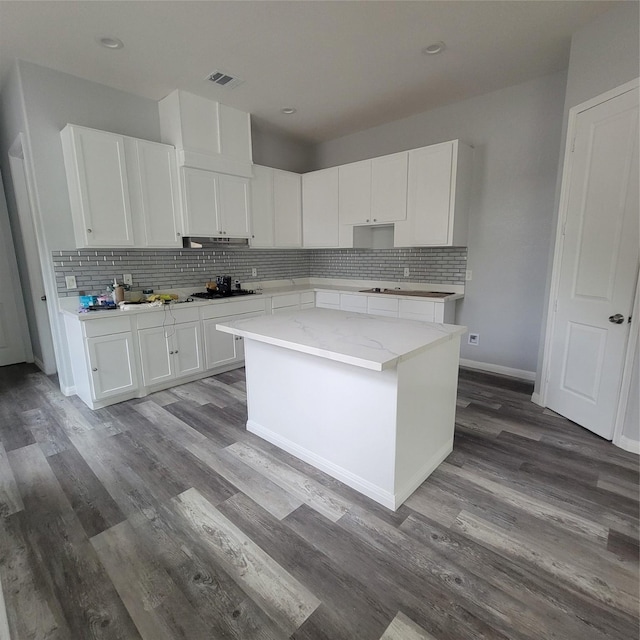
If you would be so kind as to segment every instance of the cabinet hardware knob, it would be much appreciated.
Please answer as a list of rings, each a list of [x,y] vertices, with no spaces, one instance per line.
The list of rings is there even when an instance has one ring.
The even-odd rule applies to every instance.
[[[377,222],[377,218],[376,220],[374,217],[373,222]]]
[[[370,220],[368,219],[365,220],[366,222],[370,222]]]
[[[41,301],[46,301],[47,299],[46,295],[42,295],[40,298]]]
[[[176,233],[177,237],[180,237],[181,235],[181,233],[179,232]]]
[[[176,350],[172,353],[177,354],[178,354],[178,352],[180,351]]]
[[[88,228],[87,231],[88,233],[92,233],[92,229],[90,228]]]
[[[99,370],[96,368],[92,368],[93,373],[94,372],[96,372]]]
[[[171,351],[170,350],[169,355],[171,355],[175,352],[173,351]]]

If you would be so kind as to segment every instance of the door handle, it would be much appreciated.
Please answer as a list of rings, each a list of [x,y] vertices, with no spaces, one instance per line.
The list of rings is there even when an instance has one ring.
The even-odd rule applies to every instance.
[[[625,321],[623,320],[625,319],[623,315],[618,313],[609,317],[609,322],[617,324],[621,324]]]

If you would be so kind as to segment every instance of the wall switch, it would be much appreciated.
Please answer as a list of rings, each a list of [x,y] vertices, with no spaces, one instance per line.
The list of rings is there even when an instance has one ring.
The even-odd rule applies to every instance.
[[[468,344],[473,345],[479,345],[479,334],[477,333],[469,333],[468,338]]]
[[[410,271],[408,267],[405,267],[403,273],[404,277],[409,277],[410,273]]]
[[[251,273],[252,277],[257,277],[257,268],[252,268]]]
[[[123,283],[126,285],[133,285],[132,274],[123,274]]]
[[[472,271],[471,269],[467,269],[465,273],[465,280],[467,281],[471,281],[472,279]]]
[[[66,289],[68,290],[77,288],[76,277],[74,276],[67,276],[65,277]]]

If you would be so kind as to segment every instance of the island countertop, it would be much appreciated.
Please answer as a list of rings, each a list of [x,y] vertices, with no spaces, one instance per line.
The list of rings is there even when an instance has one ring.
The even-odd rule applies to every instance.
[[[455,325],[430,323],[320,308],[313,308],[286,313],[264,316],[216,324],[218,330],[261,342],[377,371],[394,367],[401,360],[466,332],[466,327]]]

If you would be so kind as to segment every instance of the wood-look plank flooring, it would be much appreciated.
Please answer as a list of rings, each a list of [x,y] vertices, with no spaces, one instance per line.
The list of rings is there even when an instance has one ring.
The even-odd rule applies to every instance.
[[[638,459],[564,419],[531,403],[529,383],[461,370],[454,452],[394,514],[326,475],[247,432],[244,371],[238,370],[93,412],[75,397],[62,397],[55,382],[27,364],[0,368],[0,639],[10,632],[12,640],[173,639],[418,640],[508,639],[513,640],[629,640],[638,638],[638,471]]]

